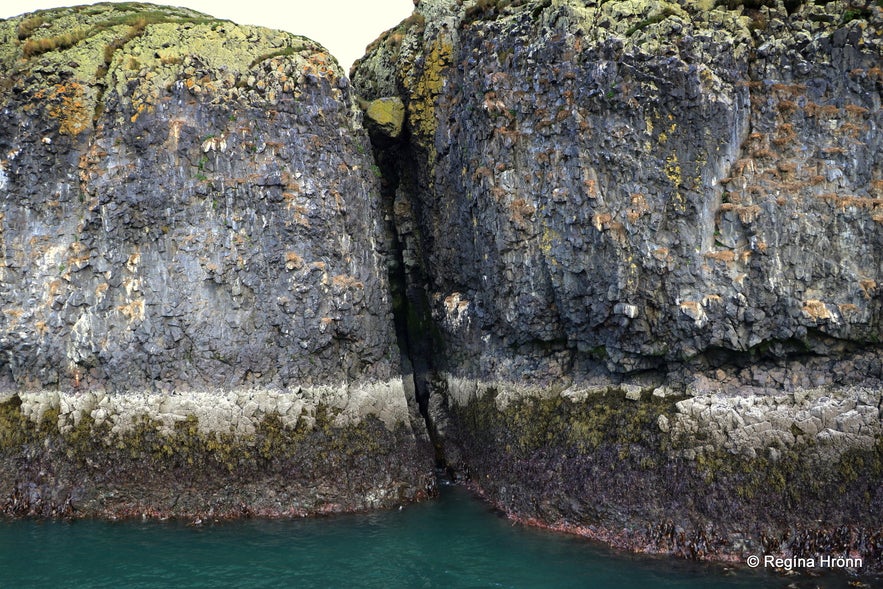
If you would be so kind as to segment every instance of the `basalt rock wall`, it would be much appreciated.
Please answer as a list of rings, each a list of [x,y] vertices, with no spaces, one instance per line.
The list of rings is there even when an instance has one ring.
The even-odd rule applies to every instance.
[[[414,320],[431,324],[428,410],[449,464],[468,474],[475,485],[515,517],[599,536],[620,545],[699,557],[767,551],[807,555],[832,547],[860,551],[874,567],[881,565],[881,439],[883,228],[881,8],[871,3],[755,2],[438,1],[419,2],[414,15],[381,37],[352,71],[355,87],[366,101],[399,99],[406,114],[402,133],[393,136],[381,120],[371,127],[398,234]]]
[[[187,10],[128,3],[87,6],[38,12],[0,22],[0,198],[3,202],[0,220],[0,499],[9,513],[127,514],[142,511],[163,515],[307,513],[392,505],[423,494],[425,472],[414,429],[401,375],[386,274],[387,246],[380,220],[376,169],[349,82],[324,48],[304,37],[222,21]]]

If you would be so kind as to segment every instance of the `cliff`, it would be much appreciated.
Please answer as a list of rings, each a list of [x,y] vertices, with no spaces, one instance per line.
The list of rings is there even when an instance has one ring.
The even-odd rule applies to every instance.
[[[33,13],[0,22],[0,66],[5,72],[0,90],[0,305],[0,507],[12,514],[201,515],[309,513],[393,505],[423,495],[429,469],[419,460],[423,426],[415,433],[400,371],[386,275],[386,245],[380,222],[377,171],[350,84],[333,58],[319,44],[291,34],[221,21],[193,11],[142,4],[101,4]]]
[[[192,11],[141,4],[109,4],[44,11],[0,22],[0,130],[0,350],[0,502],[8,515],[213,516],[306,514],[389,506],[431,494],[432,458],[519,520],[593,536],[626,548],[721,560],[762,552],[807,557],[835,552],[861,555],[869,568],[883,569],[883,188],[881,116],[883,9],[873,3],[513,0],[422,0],[410,17],[373,43],[348,80],[323,48],[303,37],[221,21]]]
[[[406,115],[400,135],[391,134],[385,115],[370,126],[401,251],[400,270],[415,366],[423,363],[423,402],[440,455],[513,517],[592,535],[631,548],[722,558],[764,550],[806,556],[832,549],[862,553],[870,566],[880,567],[883,495],[881,296],[883,257],[881,8],[873,3],[747,2],[423,0],[411,17],[381,37],[352,69],[353,85],[369,105],[398,100]]]

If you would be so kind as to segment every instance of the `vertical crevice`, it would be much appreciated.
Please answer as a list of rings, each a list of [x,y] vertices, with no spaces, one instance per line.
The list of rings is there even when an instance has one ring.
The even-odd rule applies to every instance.
[[[396,334],[401,356],[402,378],[413,379],[414,401],[422,418],[437,469],[448,469],[443,443],[430,411],[430,400],[436,367],[433,359],[440,351],[432,320],[425,285],[426,277],[420,255],[416,223],[412,223],[415,203],[408,195],[416,188],[415,158],[406,133],[395,139],[368,125],[374,154],[380,174],[382,205],[389,247],[389,281]]]

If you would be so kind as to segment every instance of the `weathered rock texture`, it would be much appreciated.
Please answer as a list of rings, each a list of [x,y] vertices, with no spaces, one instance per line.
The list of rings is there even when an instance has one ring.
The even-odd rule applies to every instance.
[[[192,11],[139,4],[105,4],[40,12],[0,22],[0,197],[3,201],[0,230],[0,500],[11,513],[124,513],[136,508],[162,514],[239,513],[295,513],[391,505],[423,493],[423,473],[402,380],[389,299],[376,169],[349,83],[332,57],[313,41],[281,32],[223,22]]]
[[[859,551],[871,567],[883,565],[883,441],[881,437],[883,233],[882,8],[872,4],[773,2],[714,6],[709,2],[535,0],[537,1],[422,1],[413,16],[380,38],[353,70],[354,85],[366,102],[397,95],[406,106],[406,134],[398,142],[376,130],[375,143],[395,221],[413,321],[431,322],[427,407],[449,463],[469,471],[476,485],[516,517],[602,536],[622,545],[699,557],[765,550],[807,555],[834,549]]]

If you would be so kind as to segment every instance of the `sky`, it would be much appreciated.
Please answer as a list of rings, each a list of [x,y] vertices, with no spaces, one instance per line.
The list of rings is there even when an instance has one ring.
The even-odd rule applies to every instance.
[[[187,7],[216,17],[233,21],[239,24],[250,24],[285,30],[300,35],[306,36],[322,44],[336,57],[344,70],[348,71],[353,61],[364,54],[364,48],[384,31],[395,26],[412,13],[413,0],[167,0],[159,0],[153,3]],[[0,19],[19,15],[27,12],[54,7],[97,3],[90,0],[0,0]]]

